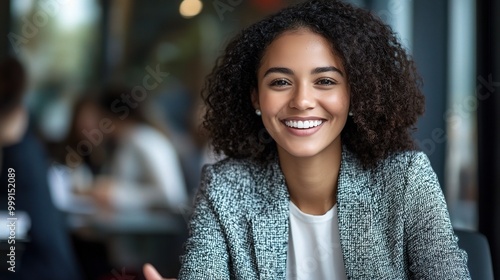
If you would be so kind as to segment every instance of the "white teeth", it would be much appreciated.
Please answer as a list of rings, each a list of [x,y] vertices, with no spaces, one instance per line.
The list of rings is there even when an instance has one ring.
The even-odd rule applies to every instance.
[[[312,120],[308,121],[285,121],[285,124],[288,126],[293,128],[306,129],[318,126],[322,124],[324,122],[321,120]]]

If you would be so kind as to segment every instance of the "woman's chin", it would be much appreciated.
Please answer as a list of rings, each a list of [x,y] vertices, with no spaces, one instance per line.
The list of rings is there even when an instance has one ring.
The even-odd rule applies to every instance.
[[[289,156],[297,158],[310,158],[315,156],[319,154],[320,152],[317,147],[288,147],[284,148],[278,149],[285,153]]]

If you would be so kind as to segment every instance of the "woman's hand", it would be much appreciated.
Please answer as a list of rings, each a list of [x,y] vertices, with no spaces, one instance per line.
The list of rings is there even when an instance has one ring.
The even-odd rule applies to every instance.
[[[143,266],[143,272],[146,279],[147,280],[177,280],[173,278],[171,278],[167,279],[162,277],[157,271],[151,264],[148,263]]]

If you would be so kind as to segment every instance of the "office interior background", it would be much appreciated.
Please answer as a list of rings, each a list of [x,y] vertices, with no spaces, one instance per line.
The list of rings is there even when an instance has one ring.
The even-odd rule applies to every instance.
[[[203,110],[199,94],[204,81],[228,40],[244,27],[298,0],[150,0],[144,1],[122,0],[11,0],[0,2],[0,59],[9,55],[17,57],[26,68],[29,79],[25,104],[29,108],[32,125],[48,152],[51,167],[65,165],[51,151],[59,149],[70,131],[76,103],[95,89],[108,84],[120,83],[129,88],[143,85],[145,76],[153,76],[152,85],[140,98],[153,116],[164,124],[181,163],[188,193],[192,196],[198,184],[202,164],[211,160],[206,150],[206,141],[197,130]],[[488,238],[496,276],[500,273],[500,1],[489,0],[349,0],[354,4],[372,11],[393,28],[415,60],[423,81],[423,91],[426,97],[426,112],[419,122],[415,138],[421,149],[428,155],[437,174],[447,201],[453,227],[478,231]],[[86,206],[71,205],[61,186],[50,189],[55,206],[64,213],[77,263],[87,279],[111,279],[124,271],[138,276],[138,264],[144,261],[153,262],[163,273],[175,273],[180,246],[168,247],[182,242],[186,232],[158,226],[156,221],[123,223],[114,228],[108,225],[114,222],[90,223],[79,216],[88,214]],[[121,237],[127,235],[143,236],[135,249],[142,257],[119,251]],[[185,210],[182,219],[168,220],[173,224],[185,224]],[[78,149],[62,149],[64,156]],[[87,148],[98,150],[99,144]],[[96,265],[91,259],[103,261]]]

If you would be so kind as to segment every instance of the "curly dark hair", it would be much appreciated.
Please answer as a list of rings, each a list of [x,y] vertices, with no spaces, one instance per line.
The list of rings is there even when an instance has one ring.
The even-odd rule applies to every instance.
[[[367,11],[339,1],[325,0],[312,0],[289,7],[250,26],[239,33],[227,46],[223,55],[219,57],[211,74],[208,75],[202,94],[207,107],[202,126],[207,132],[216,153],[222,153],[231,158],[250,158],[267,161],[276,153],[276,144],[266,132],[261,118],[255,115],[251,100],[251,92],[257,88],[257,73],[261,59],[268,45],[283,32],[300,28],[306,28],[325,37],[332,45],[333,50],[341,59],[346,72],[351,94],[350,108],[354,115],[349,117],[341,135],[342,141],[346,148],[355,154],[365,168],[374,167],[379,161],[396,152],[416,149],[412,135],[418,117],[424,113],[424,97],[420,90],[422,83],[412,59],[401,45],[391,28]]]

